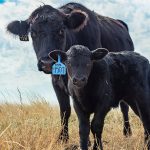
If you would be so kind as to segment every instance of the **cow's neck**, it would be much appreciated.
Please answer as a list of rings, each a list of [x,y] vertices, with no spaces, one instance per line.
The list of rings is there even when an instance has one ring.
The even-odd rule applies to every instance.
[[[66,31],[66,42],[65,51],[66,51],[72,46],[78,44],[78,43],[76,39],[75,33],[73,31],[67,30]]]
[[[53,83],[54,81],[56,85],[57,83],[57,87],[58,85],[60,89],[65,91],[66,94],[69,94],[67,86],[68,79],[67,81],[67,75],[63,76],[53,75],[52,76]]]

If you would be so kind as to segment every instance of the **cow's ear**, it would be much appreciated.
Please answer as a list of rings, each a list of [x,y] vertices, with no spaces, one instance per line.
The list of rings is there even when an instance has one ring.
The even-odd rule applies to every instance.
[[[108,50],[104,48],[99,48],[97,49],[92,51],[92,60],[96,61],[101,59],[107,55],[108,54]]]
[[[86,12],[79,10],[73,10],[70,14],[66,15],[64,22],[64,23],[67,27],[67,28],[71,29],[76,32],[78,32],[84,28],[86,26],[89,19],[88,14]]]
[[[58,60],[58,55],[59,55],[62,62],[64,62],[67,58],[67,56],[65,52],[60,50],[53,50],[55,51],[51,51],[48,55],[50,58],[57,62]]]
[[[13,34],[16,35],[18,35],[19,36],[21,41],[28,41],[29,40],[28,35],[29,25],[27,21],[14,21],[10,23],[7,25],[7,31],[8,31]]]

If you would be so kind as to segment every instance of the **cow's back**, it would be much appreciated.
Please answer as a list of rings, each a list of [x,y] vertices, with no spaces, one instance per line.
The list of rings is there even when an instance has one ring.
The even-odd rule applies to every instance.
[[[102,47],[104,47],[108,49],[110,51],[116,52],[119,51],[132,51],[134,50],[134,46],[131,38],[129,34],[127,24],[126,26],[124,22],[123,24],[123,21],[116,20],[111,18],[99,15],[96,16],[98,16],[99,24],[101,35],[101,41]]]

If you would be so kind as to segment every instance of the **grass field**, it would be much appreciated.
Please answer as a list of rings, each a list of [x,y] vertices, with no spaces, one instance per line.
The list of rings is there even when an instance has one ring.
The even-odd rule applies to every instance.
[[[70,139],[68,144],[61,144],[56,142],[60,131],[60,123],[59,110],[58,106],[51,106],[45,101],[32,102],[28,105],[21,105],[5,103],[0,105],[0,150],[63,150],[67,147],[69,147],[73,144],[78,144],[79,139],[78,132],[78,123],[76,115],[73,111],[70,119],[69,128]],[[143,128],[141,123],[139,119],[135,116],[133,112],[130,112],[130,118],[133,135],[131,137],[127,138],[124,137],[122,131],[123,125],[121,113],[119,109],[115,109],[110,112],[107,116],[105,123],[103,135],[103,144],[105,150],[140,150],[144,147],[143,140]],[[92,134],[91,136],[91,141],[93,141]]]

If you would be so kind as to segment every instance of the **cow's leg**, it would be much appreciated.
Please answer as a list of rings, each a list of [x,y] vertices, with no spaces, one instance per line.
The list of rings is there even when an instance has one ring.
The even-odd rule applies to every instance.
[[[91,123],[91,130],[94,137],[94,141],[93,150],[103,150],[102,141],[101,142],[103,128],[104,124],[104,120],[106,115],[110,109],[110,107],[108,107],[104,106],[103,108],[102,104],[100,108],[99,106],[99,110],[94,114],[94,117]]]
[[[130,136],[132,134],[130,125],[129,120],[128,111],[129,113],[129,106],[123,101],[121,101],[120,104],[121,109],[123,117],[124,124],[123,131],[124,135],[126,136]]]
[[[53,81],[53,83],[52,81],[53,85],[57,98],[59,103],[60,109],[61,123],[62,129],[59,136],[59,140],[64,141],[62,142],[67,142],[69,138],[68,129],[68,121],[71,113],[71,109],[69,96],[65,91],[64,89],[60,88],[60,86]]]
[[[79,128],[80,144],[80,150],[88,150],[89,138],[90,128],[90,124],[89,117],[90,119],[90,114],[85,113],[80,107],[80,105],[78,105],[78,104],[74,102],[74,108],[78,117],[79,123]]]

